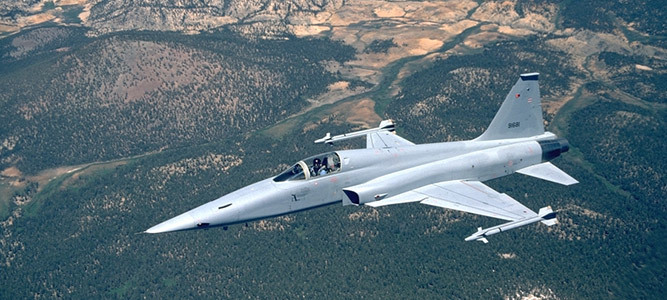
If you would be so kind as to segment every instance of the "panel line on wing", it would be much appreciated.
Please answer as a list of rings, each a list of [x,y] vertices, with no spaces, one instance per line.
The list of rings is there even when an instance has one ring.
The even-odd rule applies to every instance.
[[[367,148],[384,148],[393,147],[408,146],[415,144],[399,136],[394,133],[387,131],[380,131],[376,132],[370,133],[367,136]]]
[[[496,209],[505,211],[504,209],[491,205],[486,202],[481,201],[463,194],[461,194],[448,190],[449,192],[454,193],[461,197],[464,197],[472,201],[482,203],[479,208],[474,205],[467,205],[460,202],[454,201],[447,199],[443,199],[434,197],[434,196],[418,192],[417,193],[427,196],[427,199],[420,201],[422,203],[445,208],[468,212],[497,218],[507,220],[515,220],[519,218],[513,217],[509,217],[508,214],[500,214],[488,209],[482,208],[482,206],[490,206]]]

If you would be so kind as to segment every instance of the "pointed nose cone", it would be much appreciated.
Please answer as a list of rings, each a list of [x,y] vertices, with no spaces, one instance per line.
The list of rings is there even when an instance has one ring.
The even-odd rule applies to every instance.
[[[191,229],[198,228],[194,218],[187,212],[152,227],[145,231],[147,233],[160,233]]]

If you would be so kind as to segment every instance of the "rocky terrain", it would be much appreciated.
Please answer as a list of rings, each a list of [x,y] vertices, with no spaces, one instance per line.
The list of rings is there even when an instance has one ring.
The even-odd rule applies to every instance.
[[[357,52],[356,59],[341,66],[332,65],[330,70],[344,74],[347,79],[359,80],[377,85],[387,73],[382,69],[396,61],[410,57],[418,57],[423,60],[411,66],[422,65],[430,60],[481,48],[497,41],[547,36],[548,43],[553,49],[567,52],[576,65],[592,72],[592,76],[607,76],[585,65],[591,57],[604,51],[643,57],[664,59],[665,49],[661,47],[665,34],[665,27],[659,25],[665,17],[662,10],[646,15],[642,9],[621,3],[611,5],[608,9],[617,12],[616,16],[595,5],[595,1],[583,1],[580,6],[595,12],[585,19],[574,5],[539,1],[436,1],[302,0],[279,1],[269,0],[160,1],[140,0],[109,1],[91,0],[66,0],[62,1],[5,1],[0,12],[0,31],[7,35],[48,22],[65,25],[82,26],[89,36],[136,30],[168,31],[189,34],[199,34],[226,28],[250,38],[284,39],[291,36],[302,37],[325,36],[354,47]],[[338,89],[336,93],[320,98],[320,102],[330,103],[365,90],[349,91]],[[26,49],[47,41],[32,38],[27,44],[16,41],[17,48],[12,55],[18,55]],[[412,70],[408,64],[398,77],[408,75]],[[654,1],[642,1],[647,6],[659,4]],[[663,72],[647,66],[646,72]],[[51,32],[49,39],[57,38],[57,32]]]

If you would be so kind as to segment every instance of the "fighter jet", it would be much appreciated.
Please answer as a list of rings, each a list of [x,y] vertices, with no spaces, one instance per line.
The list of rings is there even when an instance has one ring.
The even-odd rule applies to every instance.
[[[366,148],[326,152],[300,160],[280,174],[245,187],[156,225],[144,232],[158,233],[223,226],[274,217],[337,203],[357,206],[364,205],[374,207],[414,202],[510,221],[487,229],[480,228],[464,240],[488,242],[487,237],[500,232],[537,222],[550,226],[557,223],[556,214],[550,207],[543,207],[536,213],[506,194],[497,192],[481,182],[515,173],[522,174],[565,185],[576,184],[576,180],[549,162],[570,149],[567,141],[544,129],[537,73],[522,74],[507,96],[497,113],[484,133],[473,140],[424,144],[417,145],[395,134],[395,126],[391,120],[383,120],[378,127],[335,136],[329,133],[314,142],[332,144],[343,140],[359,137],[366,137]]]

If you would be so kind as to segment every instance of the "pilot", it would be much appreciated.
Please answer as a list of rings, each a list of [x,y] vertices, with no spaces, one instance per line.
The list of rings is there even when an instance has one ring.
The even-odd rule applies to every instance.
[[[315,158],[313,161],[313,164],[310,171],[311,171],[312,176],[316,176],[320,174],[319,172],[322,167],[321,162],[319,158]]]
[[[325,157],[322,161],[321,168],[319,170],[319,175],[326,175],[328,172],[328,168],[327,157]]]

